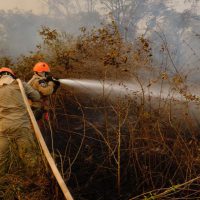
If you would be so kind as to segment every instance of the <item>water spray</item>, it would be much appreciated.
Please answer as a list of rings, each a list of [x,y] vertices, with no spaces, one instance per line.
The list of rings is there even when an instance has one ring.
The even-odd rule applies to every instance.
[[[79,90],[81,90],[87,93],[89,92],[91,93],[100,94],[104,93],[105,94],[109,94],[111,98],[112,97],[124,95],[132,96],[132,97],[136,95],[142,95],[143,92],[145,96],[151,96],[155,98],[159,97],[164,98],[172,98],[179,100],[183,100],[183,96],[180,94],[176,92],[172,91],[170,87],[166,85],[162,85],[162,89],[160,85],[153,85],[150,87],[146,84],[142,85],[138,82],[134,80],[130,81],[132,82],[116,81],[95,80],[81,79],[59,79],[60,83],[61,83],[66,86],[75,88]]]
[[[171,102],[172,109],[177,110],[178,106],[177,116],[182,115],[182,111],[187,104],[188,110],[194,120],[200,125],[200,117],[199,113],[200,107],[199,102],[192,101],[188,101],[183,94],[182,94],[177,90],[175,90],[167,84],[159,84],[157,83],[150,86],[149,87],[147,83],[142,85],[138,82],[134,80],[130,82],[114,81],[106,81],[102,80],[100,81],[96,80],[78,79],[59,79],[60,83],[68,87],[77,89],[86,94],[92,95],[96,94],[100,95],[104,95],[111,98],[111,99],[115,99],[116,96],[124,98],[128,97],[134,99],[137,97],[143,97],[147,99],[151,98],[151,106],[156,107],[156,105],[159,101],[162,105],[167,101]],[[200,95],[198,87],[191,86],[193,95],[199,96]]]

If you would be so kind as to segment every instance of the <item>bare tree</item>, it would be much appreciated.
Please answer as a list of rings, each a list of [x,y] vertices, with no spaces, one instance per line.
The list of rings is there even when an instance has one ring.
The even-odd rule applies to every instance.
[[[140,7],[145,4],[147,0],[100,0],[100,2],[108,12],[110,12],[112,16],[117,24],[121,32],[125,38],[126,40],[127,34],[127,33],[131,31],[132,33],[133,35],[135,31],[135,29],[134,31],[135,25],[141,17],[139,13],[135,14],[139,7]]]
[[[82,11],[80,2],[78,1],[80,0],[43,0],[43,2],[47,4],[49,9],[49,14],[55,16],[68,16],[74,13],[77,13]]]
[[[120,24],[120,16],[124,14],[125,8],[127,4],[127,1],[123,0],[102,0],[99,2],[105,6],[108,11],[112,14],[116,21],[117,22]]]
[[[95,11],[95,7],[97,3],[97,0],[86,0],[87,12],[90,13]]]

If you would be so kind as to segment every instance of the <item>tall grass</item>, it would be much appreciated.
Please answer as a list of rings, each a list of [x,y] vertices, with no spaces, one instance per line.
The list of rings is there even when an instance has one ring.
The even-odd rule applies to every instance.
[[[38,45],[37,51],[28,56],[21,56],[15,64],[18,75],[27,81],[31,74],[31,69],[37,61],[45,60],[52,65],[52,71],[55,76],[62,78],[88,78],[102,80],[102,95],[93,95],[89,97],[83,92],[62,87],[51,99],[50,119],[51,129],[46,123],[45,136],[54,140],[49,146],[53,144],[55,159],[75,199],[161,199],[199,199],[199,174],[200,170],[199,147],[199,128],[189,110],[189,103],[194,102],[198,103],[199,99],[188,91],[186,81],[183,74],[178,73],[172,76],[166,71],[160,71],[158,67],[154,67],[152,63],[152,55],[150,43],[146,38],[139,37],[135,46],[124,42],[120,35],[114,22],[110,24],[88,32],[83,26],[80,37],[76,38],[44,26],[40,32],[44,40],[44,44]],[[139,93],[134,91],[124,96],[109,97],[104,90],[104,81],[109,80],[119,81],[126,88],[125,82],[134,80],[140,85],[141,89]],[[54,182],[52,187],[56,192],[49,195],[50,199],[62,199],[59,189]],[[157,84],[160,89],[160,96],[152,97],[150,90]],[[12,60],[8,58],[2,58],[1,65],[11,65]],[[184,101],[176,100],[173,95],[174,92],[182,94]],[[163,100],[162,92],[167,84],[169,95]],[[54,134],[53,138],[49,136],[51,130]]]

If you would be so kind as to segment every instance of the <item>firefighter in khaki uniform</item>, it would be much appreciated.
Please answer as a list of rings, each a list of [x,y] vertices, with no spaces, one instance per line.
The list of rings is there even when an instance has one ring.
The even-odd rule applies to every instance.
[[[17,81],[15,76],[12,70],[4,67],[0,69],[0,178],[7,173],[10,163],[10,158],[11,156],[10,151],[14,147],[16,147],[20,158],[24,166],[24,169],[27,174],[34,174],[38,168],[38,162],[39,158],[37,146],[33,137],[33,131],[31,125],[30,119]],[[23,81],[24,90],[28,98],[34,101],[38,101],[40,98],[40,94],[29,85]]]
[[[45,118],[48,118],[48,112],[49,103],[48,96],[56,92],[56,91],[60,85],[60,82],[51,76],[49,75],[50,71],[50,69],[47,63],[43,62],[37,62],[33,68],[34,74],[30,81],[27,83],[29,84],[40,93],[41,97],[41,100],[39,101],[31,102],[31,106],[35,116],[35,117],[37,121],[41,120],[44,114]]]

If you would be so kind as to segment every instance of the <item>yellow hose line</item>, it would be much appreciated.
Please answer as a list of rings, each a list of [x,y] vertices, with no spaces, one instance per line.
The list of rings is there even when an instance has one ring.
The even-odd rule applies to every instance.
[[[27,96],[26,96],[23,85],[20,79],[17,79],[19,85],[23,98],[25,104],[27,108],[28,113],[29,113],[30,118],[33,125],[36,137],[39,143],[40,144],[44,154],[48,162],[55,177],[66,199],[67,200],[73,200],[73,198],[62,177],[56,166],[56,165],[49,151],[43,138],[40,130],[31,108],[28,102]]]

